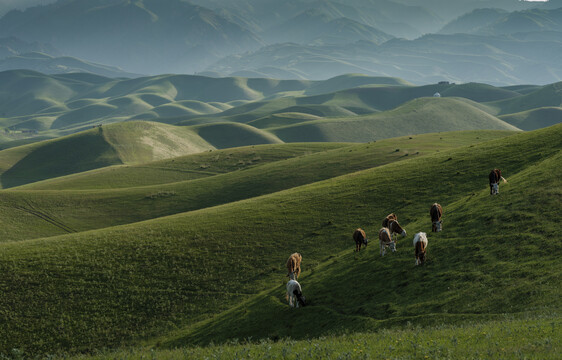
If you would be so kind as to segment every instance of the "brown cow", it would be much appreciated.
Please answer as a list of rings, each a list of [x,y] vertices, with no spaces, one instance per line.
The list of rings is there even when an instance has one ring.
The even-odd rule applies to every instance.
[[[388,228],[390,231],[392,240],[393,239],[395,239],[399,233],[403,238],[407,235],[406,230],[401,227],[397,220],[390,220],[388,223]]]
[[[297,280],[298,276],[300,275],[301,269],[302,255],[299,253],[294,253],[288,258],[287,263],[287,268],[288,272],[287,276],[289,276],[289,278],[293,280]]]
[[[388,228],[384,227],[379,230],[380,250],[380,252],[381,256],[384,256],[386,252],[386,247],[390,247],[393,252],[395,252],[396,248],[395,241],[392,240],[391,236],[391,232]]]
[[[360,251],[362,243],[365,247],[366,248],[368,244],[368,239],[364,230],[360,228],[359,228],[355,230],[353,234],[353,238],[356,244],[356,252]]]
[[[428,242],[426,233],[422,232],[418,232],[420,233],[415,234],[413,242],[413,244],[415,248],[415,256],[416,260],[415,264],[418,265],[422,265],[425,261],[426,255],[426,251]]]
[[[495,195],[499,194],[499,181],[502,180],[505,184],[507,181],[501,174],[501,170],[499,169],[495,169],[491,171],[489,175],[490,195]]]
[[[388,227],[389,221],[393,220],[397,220],[397,218],[396,214],[392,213],[388,215],[387,215],[384,220],[383,218],[382,227]]]
[[[441,205],[437,203],[435,203],[431,206],[430,210],[430,214],[432,223],[432,232],[440,232],[442,229],[442,221],[441,219],[443,211]]]

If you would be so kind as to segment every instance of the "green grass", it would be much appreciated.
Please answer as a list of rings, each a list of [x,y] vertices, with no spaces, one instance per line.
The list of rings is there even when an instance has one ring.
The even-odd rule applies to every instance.
[[[521,129],[528,131],[550,126],[562,122],[562,107],[543,107],[518,113],[499,116],[500,119]]]
[[[85,174],[77,176],[83,179],[74,185],[70,179],[69,191],[40,191],[27,189],[42,188],[41,183],[12,191],[4,191],[0,203],[4,209],[0,221],[24,228],[27,217],[20,218],[20,212],[35,212],[37,208],[71,231],[83,231],[130,223],[188,211],[192,211],[259,196],[402,160],[477,142],[509,135],[509,132],[499,132],[479,131],[422,135],[355,145],[312,154],[306,153],[302,156],[269,163],[263,163],[255,157],[259,152],[254,149],[249,153],[253,166],[249,166],[244,150],[235,155],[234,151],[219,152],[214,169],[223,173],[193,180],[147,186],[98,190],[99,186],[123,179],[125,184],[128,178],[139,174],[135,168],[125,168],[116,174],[110,168],[100,176],[89,177]],[[61,234],[61,228],[55,227],[35,227],[35,236],[20,237],[20,232],[13,232],[11,227],[0,227],[0,241],[13,241]],[[157,173],[145,179],[131,181],[133,185],[150,181]],[[43,188],[52,184],[55,190],[58,179],[47,181]],[[205,159],[205,164],[211,163],[211,159],[197,155],[192,160]],[[62,187],[66,186],[66,179],[62,177]],[[190,165],[187,170],[194,168]]]
[[[521,318],[514,318],[510,316],[501,316],[500,320],[488,321],[473,320],[460,325],[440,325],[421,328],[410,323],[402,329],[382,329],[375,333],[352,333],[337,336],[331,335],[297,341],[289,339],[264,339],[258,342],[251,339],[235,338],[225,344],[202,347],[187,347],[169,350],[149,348],[123,350],[115,352],[101,352],[95,355],[77,356],[71,359],[100,360],[104,359],[127,360],[152,358],[161,359],[241,359],[369,359],[373,358],[388,359],[434,359],[529,358],[556,359],[561,350],[560,333],[562,323],[557,315],[536,318],[532,316]]]
[[[294,144],[260,145],[221,150],[211,151],[142,164],[109,167],[47,180],[18,187],[18,190],[75,190],[124,188],[165,184],[198,179],[245,169],[295,157],[341,148],[353,144],[335,143],[292,143]],[[493,134],[483,133],[483,137]]]
[[[268,129],[285,142],[302,141],[306,138],[309,141],[349,141],[364,142],[400,136],[430,132],[462,130],[490,129],[517,130],[517,128],[502,121],[463,100],[452,98],[420,98],[407,103],[393,110],[379,113],[353,117],[320,119],[277,128]]]
[[[46,75],[30,71],[17,70],[5,72],[0,76],[0,127],[12,132],[20,130],[20,135],[0,137],[0,148],[14,147],[22,144],[22,139],[32,142],[74,134],[97,124],[109,124],[134,120],[146,120],[169,124],[195,126],[218,148],[285,141],[307,141],[364,142],[382,138],[404,135],[398,132],[388,132],[390,121],[374,121],[395,116],[399,108],[411,107],[412,115],[406,119],[403,115],[399,127],[421,129],[426,121],[430,126],[423,132],[460,130],[479,128],[497,129],[497,119],[489,119],[493,124],[479,121],[477,126],[472,118],[481,120],[482,114],[475,114],[476,108],[492,115],[506,115],[548,106],[560,106],[559,84],[505,88],[476,83],[460,84],[435,84],[415,86],[397,78],[372,77],[355,74],[344,75],[323,81],[283,80],[235,77],[225,78],[179,75],[163,75],[130,79],[115,79],[84,75]],[[454,111],[454,107],[438,109],[435,115],[445,122],[437,126],[424,115],[419,119],[413,114],[414,110],[424,112],[425,104],[413,100],[432,96],[436,92],[466,103],[462,111]],[[547,114],[536,112],[532,122],[538,126],[552,124]],[[232,141],[228,131],[234,131],[243,138],[239,141]],[[319,116],[318,122],[311,122],[311,116]],[[237,126],[238,122],[252,127]],[[299,119],[294,113],[303,114]],[[30,130],[38,132],[22,134]],[[293,114],[284,117],[283,113]],[[224,123],[236,123],[228,126]]]
[[[490,102],[486,104],[497,109],[497,115],[503,115],[517,113],[538,108],[547,107],[560,107],[562,104],[562,82],[558,82],[552,84],[546,85],[523,96],[502,100]]]
[[[13,187],[61,176],[119,164],[133,164],[174,157],[199,152],[215,148],[188,128],[171,126],[163,124],[143,122],[128,122],[126,123],[109,125],[60,138],[31,144],[4,150],[0,152],[0,180],[3,188]]]
[[[425,326],[498,318],[499,314],[527,312],[531,308],[539,314],[557,312],[560,308],[559,226],[561,125],[549,128],[400,161],[301,186],[291,185],[286,190],[167,217],[117,227],[50,238],[0,244],[0,283],[4,296],[0,297],[0,312],[6,321],[0,329],[0,352],[9,353],[14,347],[28,354],[86,351],[108,347],[128,346],[145,342],[167,346],[204,344],[236,338],[312,337],[411,324]],[[381,259],[375,245],[356,255],[350,234],[361,225],[372,238],[385,214],[395,211],[410,235],[399,242],[398,251]],[[294,250],[303,253],[303,274],[299,280],[311,305],[297,312],[289,309],[282,298],[285,279],[284,261]],[[428,208],[436,200],[444,206],[444,232],[430,236],[428,265],[415,268],[411,240],[414,232],[430,228]],[[509,183],[501,186],[499,197],[488,196],[487,175],[492,167],[500,167]],[[346,163],[341,161],[322,165],[331,172]],[[64,192],[53,192],[51,201],[64,201]],[[2,198],[11,196],[17,201],[17,191],[2,191]],[[234,192],[247,192],[256,185],[230,190]],[[164,191],[154,196],[171,199],[175,197]],[[122,200],[105,203],[108,211]],[[44,197],[44,192],[29,192],[29,196]],[[293,169],[289,164],[298,159],[289,159],[284,170]],[[91,212],[87,202],[79,207]]]

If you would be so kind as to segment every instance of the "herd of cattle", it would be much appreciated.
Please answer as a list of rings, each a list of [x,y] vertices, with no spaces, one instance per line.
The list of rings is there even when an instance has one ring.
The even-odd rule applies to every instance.
[[[297,279],[301,271],[302,254],[293,252],[287,261],[287,267],[289,280],[286,287],[287,291],[287,299],[291,307],[306,306],[306,301],[303,295],[301,286]],[[383,218],[382,227],[379,231],[380,255],[383,256],[386,254],[386,247],[390,248],[392,252],[396,252],[396,242],[398,235],[404,237],[407,235],[406,230],[401,227],[398,221],[396,214],[392,213]],[[414,237],[413,244],[415,251],[415,265],[421,265],[425,262],[428,242],[427,235],[425,232],[417,232]],[[432,224],[432,232],[439,232],[443,230],[442,221],[443,208],[440,204],[434,203],[431,207],[429,212]],[[490,194],[495,195],[499,194],[499,181],[507,182],[501,175],[500,169],[494,169],[489,173]],[[355,251],[359,252],[362,246],[367,247],[368,243],[367,235],[363,229],[359,228],[353,232],[353,239],[355,242]]]

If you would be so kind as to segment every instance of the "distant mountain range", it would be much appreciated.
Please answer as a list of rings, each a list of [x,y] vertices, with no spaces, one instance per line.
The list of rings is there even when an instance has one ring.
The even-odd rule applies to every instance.
[[[215,0],[134,0],[60,0],[52,4],[11,11],[0,19],[0,36],[36,45],[28,51],[16,51],[0,43],[0,59],[12,58],[1,69],[25,68],[48,73],[89,72],[104,76],[136,76],[133,74],[196,73],[211,76],[267,77],[285,79],[324,79],[347,73],[362,73],[373,76],[400,77],[419,84],[444,80],[456,82],[484,82],[496,85],[511,85],[523,83],[545,84],[562,80],[562,66],[558,60],[562,53],[562,0],[541,3],[512,0],[463,0],[459,1],[429,0],[422,3],[413,0],[351,1],[323,0],[241,0],[237,1]],[[31,52],[49,55],[39,61],[38,56],[22,56]],[[74,59],[69,67],[69,58]]]
[[[118,66],[132,72],[145,73],[189,73],[199,69],[221,56],[257,48],[262,45],[259,39],[249,31],[207,9],[179,0],[160,1],[156,0],[129,1],[125,0],[62,0],[46,6],[30,8],[24,11],[10,11],[0,21],[0,36],[14,36],[27,41],[48,42],[65,53],[90,61]]]

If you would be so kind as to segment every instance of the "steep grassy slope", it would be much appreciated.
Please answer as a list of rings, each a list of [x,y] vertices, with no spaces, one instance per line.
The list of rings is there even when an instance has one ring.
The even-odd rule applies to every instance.
[[[271,129],[269,130],[285,142],[302,141],[333,141],[350,141],[363,142],[411,134],[417,134],[431,132],[461,130],[488,129],[517,130],[517,128],[502,121],[465,101],[453,98],[420,98],[407,103],[393,110],[376,114],[359,116],[351,118],[342,118],[324,119],[299,123],[294,125]]]
[[[521,129],[528,131],[550,126],[562,122],[562,107],[544,107],[518,113],[498,116],[500,119]]]
[[[199,152],[215,148],[189,129],[162,124],[143,122],[129,122],[94,128],[77,134],[55,139],[0,151],[0,180],[3,188],[7,188],[51,178],[118,164],[131,164],[169,158],[181,155]]]
[[[54,191],[2,191],[0,199],[2,213],[0,231],[0,241],[14,241],[60,234],[61,229],[67,232],[90,230],[125,224],[219,205],[275,192],[356,171],[381,165],[419,155],[504,136],[509,133],[478,132],[470,133],[431,134],[426,136],[381,141],[374,144],[365,144],[284,160],[249,168],[243,171],[232,171],[214,176],[187,181],[125,189]],[[10,229],[25,226],[24,220],[17,215],[22,211],[37,215],[42,219],[47,215],[50,220],[55,220],[59,226],[55,228],[37,227],[33,236],[28,233],[26,238]],[[85,179],[87,189],[98,189],[99,176],[92,179]],[[107,173],[108,178],[101,183],[112,182],[113,173]],[[224,165],[237,165],[225,158]]]
[[[303,337],[331,330],[369,329],[411,321],[422,324],[480,318],[493,317],[495,313],[514,313],[534,309],[559,309],[560,245],[556,236],[559,222],[561,125],[551,128],[399,162],[260,197],[178,215],[125,226],[46,239],[0,245],[0,283],[6,294],[0,299],[1,316],[10,318],[0,330],[0,351],[5,352],[17,347],[29,354],[65,350],[74,351],[131,343],[181,326],[183,330],[163,339],[165,344],[205,343],[232,337],[287,335]],[[379,228],[382,217],[394,210],[410,234],[400,242],[398,252],[381,259],[372,247],[356,256],[352,252],[351,232],[359,225],[372,234]],[[297,250],[304,255],[303,289],[311,301],[311,306],[296,313],[282,303],[283,264],[288,254]],[[428,206],[436,200],[445,206],[445,232],[430,237],[428,265],[413,269],[412,233],[429,228]],[[500,197],[488,196],[487,172],[498,165],[510,182],[502,186]],[[213,318],[209,316],[234,305],[240,306]],[[334,283],[344,290],[335,293]]]
[[[520,97],[487,103],[488,106],[495,108],[498,115],[512,114],[543,107],[558,107],[562,106],[562,82],[547,85]]]

